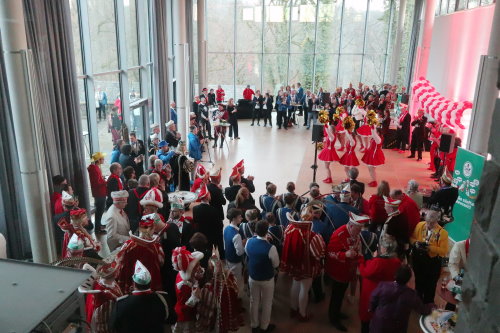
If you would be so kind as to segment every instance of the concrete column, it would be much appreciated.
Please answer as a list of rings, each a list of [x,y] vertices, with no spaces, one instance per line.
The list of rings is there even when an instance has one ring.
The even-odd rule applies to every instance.
[[[34,262],[46,263],[55,259],[55,253],[52,238],[49,208],[49,192],[43,152],[43,139],[36,111],[34,107],[30,86],[28,71],[29,50],[27,48],[27,42],[23,6],[22,1],[16,0],[2,0],[0,4],[0,28],[2,35],[7,78],[15,133],[19,154],[19,160],[23,193],[32,252]]]
[[[404,30],[405,18],[406,6],[407,0],[400,0],[399,4],[399,8],[398,25],[397,25],[395,41],[393,49],[391,61],[390,76],[389,83],[396,83],[399,68],[400,60],[401,55],[402,41]]]
[[[188,110],[187,108],[191,101],[187,99],[188,93],[186,86],[189,80],[189,54],[187,40],[186,9],[186,4],[184,0],[174,0],[173,3],[174,35],[174,59],[175,79],[176,101],[178,121],[178,130],[183,140],[187,140],[188,128],[187,126],[189,118]]]
[[[197,94],[205,87],[207,87],[207,47],[205,23],[205,11],[206,5],[205,0],[197,0],[197,23],[198,63],[198,78],[199,88]]]
[[[495,11],[491,30],[490,41],[487,55],[482,57],[477,80],[468,139],[468,149],[476,153],[484,155],[488,152],[488,139],[490,135],[491,123],[496,101],[499,95],[496,84],[499,73],[500,49],[500,5],[498,0],[495,5]]]

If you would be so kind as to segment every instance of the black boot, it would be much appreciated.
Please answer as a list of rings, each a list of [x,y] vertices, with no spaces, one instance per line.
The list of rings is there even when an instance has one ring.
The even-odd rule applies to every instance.
[[[217,136],[214,140],[214,144],[213,144],[212,148],[216,148],[217,147],[217,143],[218,139]]]

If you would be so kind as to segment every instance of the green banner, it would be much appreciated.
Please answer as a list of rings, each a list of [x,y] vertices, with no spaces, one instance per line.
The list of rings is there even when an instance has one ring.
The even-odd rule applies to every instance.
[[[459,148],[456,159],[455,169],[453,173],[453,186],[459,188],[459,195],[453,210],[454,222],[447,224],[445,228],[449,233],[449,237],[456,242],[467,239],[469,237],[471,225],[474,217],[475,201],[478,195],[480,181],[484,164],[484,156],[472,152],[462,148]]]

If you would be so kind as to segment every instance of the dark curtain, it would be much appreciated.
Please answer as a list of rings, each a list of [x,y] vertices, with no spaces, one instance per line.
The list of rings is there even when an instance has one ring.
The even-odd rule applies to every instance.
[[[30,244],[28,230],[24,211],[21,206],[23,201],[23,196],[17,148],[15,141],[13,122],[8,91],[8,85],[6,76],[3,49],[0,36],[0,142],[0,186],[2,190],[0,192],[0,232],[5,236],[7,243],[8,258],[23,259],[30,256]]]
[[[160,124],[165,124],[170,113],[169,114],[168,83],[168,53],[167,14],[167,10],[166,6],[169,5],[169,1],[161,0],[154,0],[153,9],[154,20],[153,21],[153,31],[155,43],[153,66],[154,66],[155,84],[157,84],[158,98],[152,102],[154,103],[158,103],[157,107],[160,111]],[[167,130],[161,125],[162,133],[163,133]]]
[[[48,179],[55,175],[63,174],[79,196],[80,207],[88,209],[89,205],[88,186],[87,182],[83,140],[74,57],[69,5],[69,1],[39,0],[24,0],[24,4],[28,47],[33,53],[33,61],[34,79],[37,89],[35,93],[39,102],[47,166]]]

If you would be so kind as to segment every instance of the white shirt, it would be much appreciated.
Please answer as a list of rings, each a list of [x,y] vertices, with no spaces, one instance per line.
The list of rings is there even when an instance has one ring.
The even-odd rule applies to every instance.
[[[271,261],[273,267],[276,268],[279,266],[280,261],[278,253],[276,247],[273,245],[272,245],[269,251],[269,252],[268,256]],[[258,236],[256,236],[257,239],[264,240],[267,242],[268,242],[267,238]],[[248,246],[248,242],[247,242],[245,247],[245,251],[247,254],[248,255],[246,248]]]
[[[449,255],[449,262],[448,267],[450,271],[451,277],[453,278],[459,275],[461,269],[465,267],[467,262],[466,249],[466,240],[460,241],[455,243],[452,248]]]
[[[129,236],[130,226],[129,222],[128,217],[124,211],[118,208],[113,204],[108,210],[103,217],[102,224],[106,226],[107,235],[107,243],[111,252],[120,246],[130,238]]]

